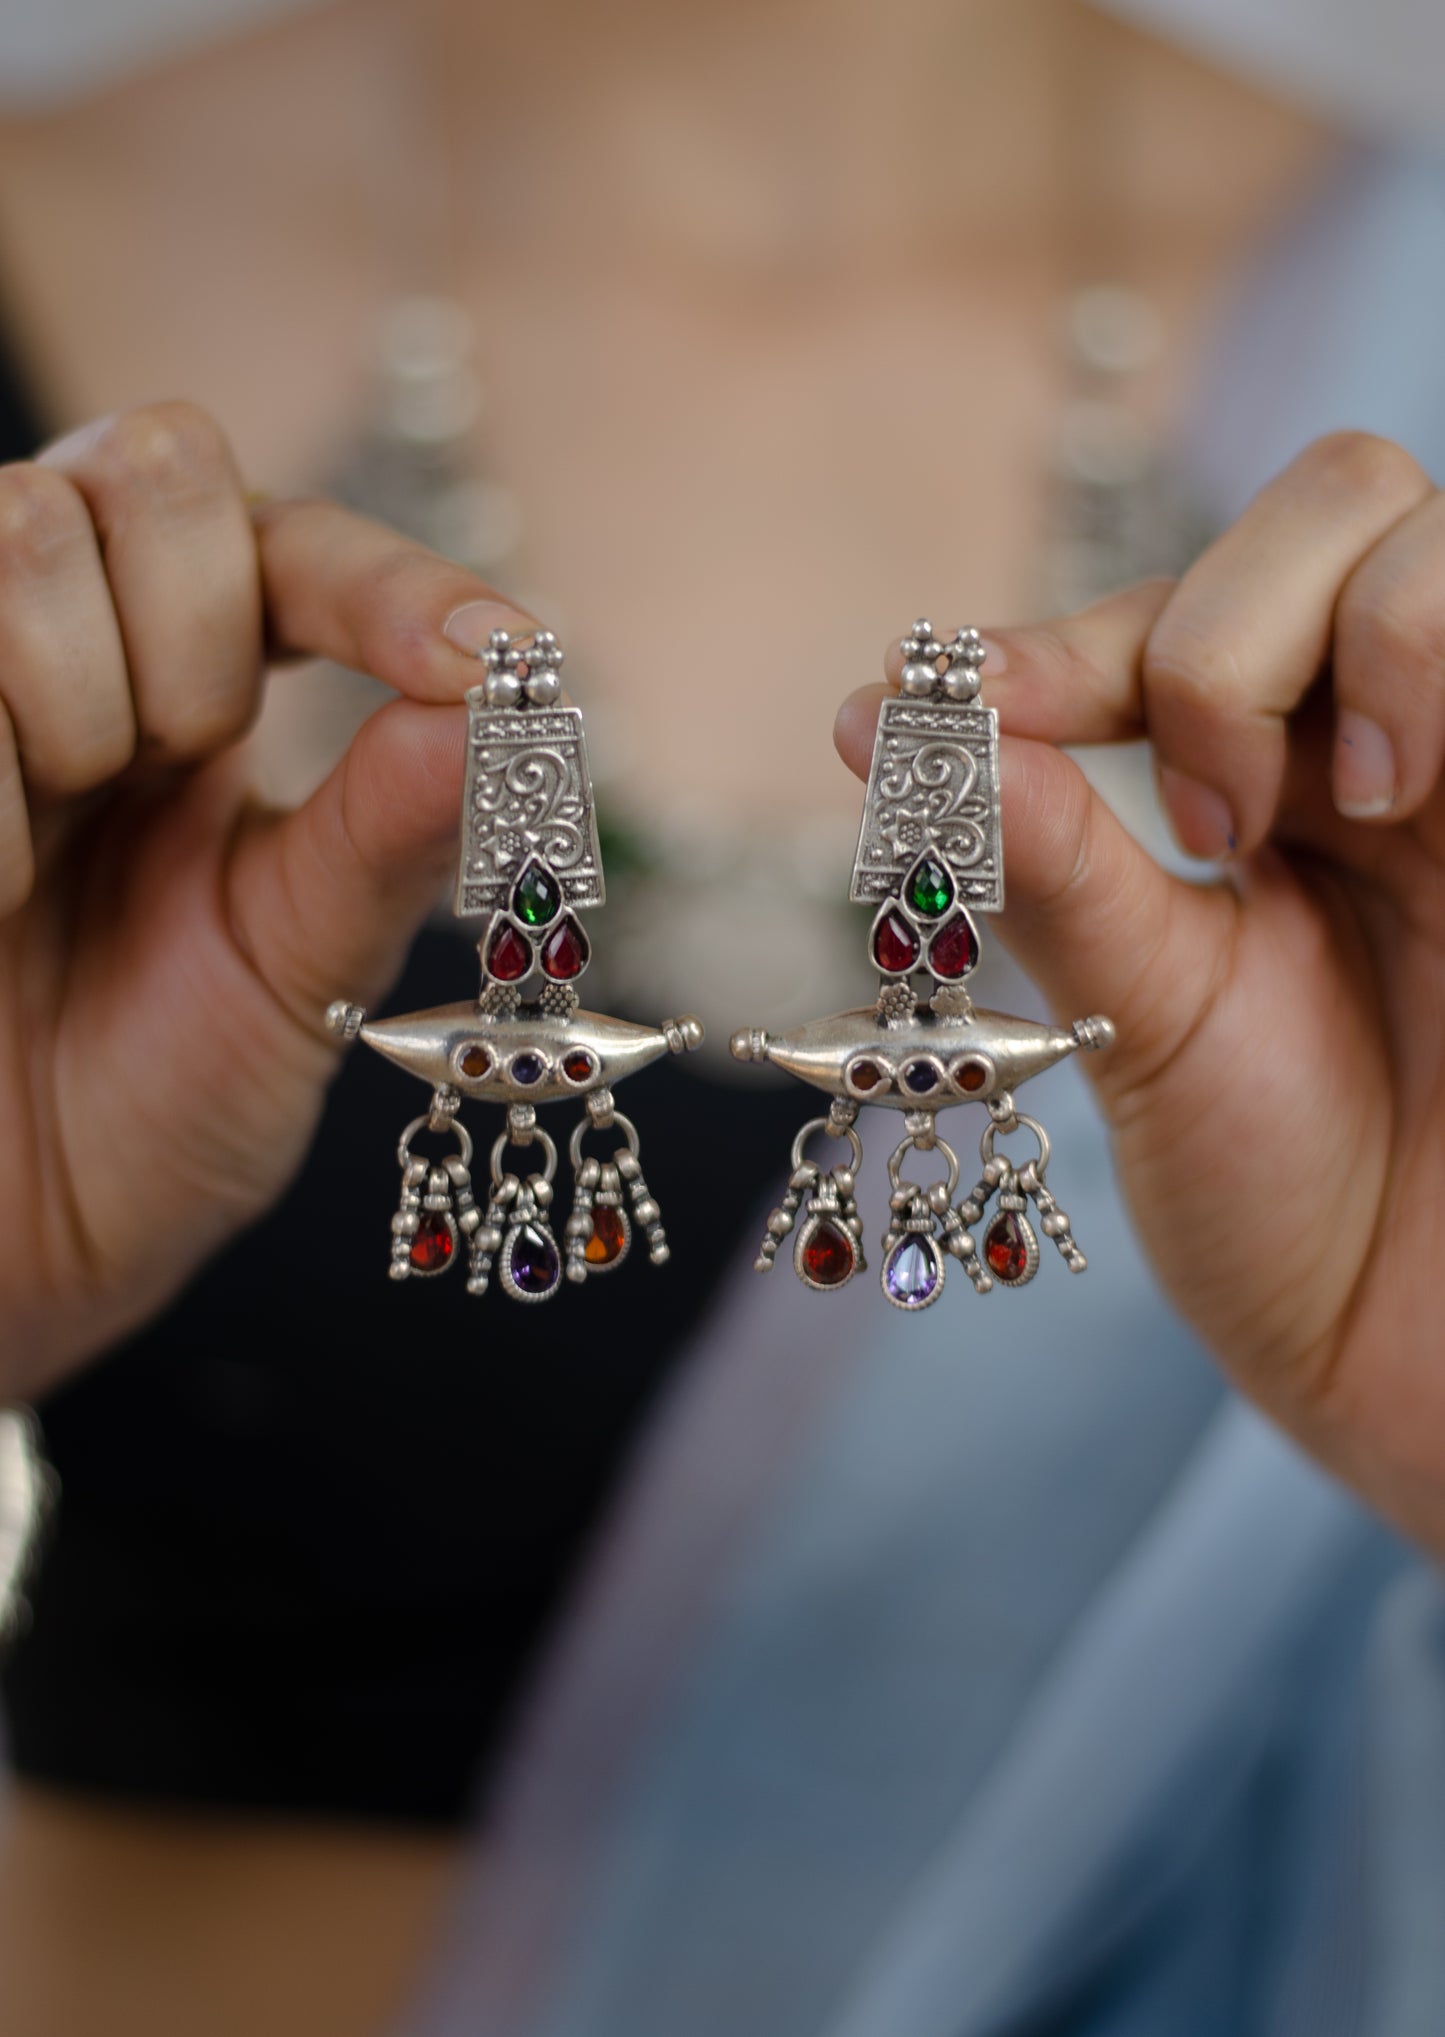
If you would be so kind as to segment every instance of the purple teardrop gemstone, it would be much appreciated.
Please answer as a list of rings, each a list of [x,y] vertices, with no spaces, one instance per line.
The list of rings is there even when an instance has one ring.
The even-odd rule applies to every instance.
[[[511,1244],[508,1265],[512,1281],[525,1294],[535,1296],[545,1295],[556,1285],[560,1274],[560,1262],[557,1250],[548,1235],[534,1224],[523,1224]]]
[[[931,1301],[938,1289],[943,1274],[936,1251],[930,1242],[916,1236],[907,1236],[892,1249],[884,1268],[884,1285],[891,1300],[904,1308],[919,1308]]]

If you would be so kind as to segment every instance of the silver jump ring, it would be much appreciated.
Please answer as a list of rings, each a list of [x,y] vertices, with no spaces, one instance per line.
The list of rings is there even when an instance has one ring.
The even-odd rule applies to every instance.
[[[423,1129],[432,1129],[430,1112],[416,1117],[405,1129],[398,1143],[398,1163],[404,1166],[409,1156],[410,1143],[414,1136]],[[452,1119],[445,1128],[453,1132],[458,1141],[462,1163],[469,1169],[472,1161],[473,1143],[465,1125],[458,1119]]]
[[[528,1140],[514,1142],[520,1144],[540,1144],[543,1150],[544,1160],[542,1178],[550,1183],[554,1175],[557,1159],[557,1149],[549,1135],[539,1127],[534,1127]],[[501,1163],[502,1157],[508,1145],[514,1143],[509,1130],[504,1130],[495,1141],[491,1152],[490,1168],[493,1184],[499,1184],[503,1178]]]
[[[888,1168],[890,1183],[894,1191],[905,1185],[901,1180],[901,1168],[904,1156],[910,1150],[939,1152],[947,1163],[947,1196],[950,1201],[957,1188],[960,1174],[960,1165],[957,1154],[945,1140],[936,1137],[931,1146],[920,1146],[914,1135],[909,1133],[889,1157]],[[911,1182],[906,1185],[911,1188],[920,1186]]]
[[[840,1128],[833,1126],[827,1117],[819,1117],[804,1123],[794,1141],[791,1154],[792,1169],[796,1172],[803,1164],[803,1150],[810,1137],[820,1131],[831,1137],[846,1139],[849,1144],[853,1171],[856,1175],[861,1170],[863,1155],[861,1140],[855,1129],[851,1126]]]
[[[1039,1150],[1034,1166],[1038,1177],[1042,1180],[1049,1162],[1052,1148],[1047,1134],[1039,1122],[1024,1113],[1017,1113],[1015,1123],[1006,1128],[1009,1135],[1015,1130],[1025,1128],[1034,1134]],[[994,1144],[997,1133],[1004,1127],[991,1123],[984,1130],[980,1143],[981,1160],[986,1164],[994,1158]]]
[[[620,1129],[634,1160],[640,1156],[640,1139],[634,1124],[624,1113],[614,1111],[607,1126],[596,1128],[608,1130]],[[575,1172],[580,1166],[582,1137],[594,1127],[591,1118],[582,1118],[576,1125],[569,1141],[569,1159]]]

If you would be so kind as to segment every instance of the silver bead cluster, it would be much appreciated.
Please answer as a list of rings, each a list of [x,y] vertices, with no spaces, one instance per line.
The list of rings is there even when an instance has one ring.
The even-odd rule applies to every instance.
[[[485,692],[489,707],[513,708],[525,701],[536,706],[554,706],[561,695],[560,671],[565,655],[554,633],[543,628],[516,641],[504,628],[492,631],[487,647],[478,655],[486,669]]]
[[[1040,1227],[1044,1235],[1052,1239],[1071,1273],[1083,1273],[1087,1268],[1087,1260],[1072,1237],[1069,1217],[1045,1185],[1037,1163],[1031,1161],[1018,1173],[1017,1180],[1019,1189],[1034,1201],[1040,1216]]]
[[[618,1152],[616,1163],[632,1203],[631,1219],[646,1235],[650,1262],[660,1267],[670,1259],[670,1250],[660,1218],[660,1208],[652,1197],[641,1171],[638,1159],[628,1148]]]
[[[542,988],[537,1003],[543,1013],[565,1022],[569,1020],[579,1007],[580,1001],[579,992],[570,984],[549,982]]]
[[[881,979],[875,1010],[876,1017],[881,1026],[902,1025],[912,1020],[916,1012],[917,1000],[910,980]]]
[[[918,618],[902,643],[904,662],[899,689],[905,697],[918,699],[939,698],[961,703],[975,699],[980,691],[982,666],[987,652],[977,629],[968,627],[959,630],[946,642],[938,638],[928,618]]]

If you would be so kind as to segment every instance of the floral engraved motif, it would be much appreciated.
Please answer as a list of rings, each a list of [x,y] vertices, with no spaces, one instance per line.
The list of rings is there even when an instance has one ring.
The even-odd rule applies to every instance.
[[[471,719],[462,852],[456,906],[461,917],[487,913],[505,904],[519,870],[532,854],[544,860],[558,876],[567,904],[575,909],[603,902],[602,872],[580,711],[571,708],[545,712],[474,708]]]
[[[997,720],[994,711],[975,707],[921,705],[900,700],[885,702],[875,745],[850,895],[855,902],[876,902],[891,893],[923,845],[931,841],[959,876],[965,901],[976,910],[998,910],[1003,897],[997,781]]]

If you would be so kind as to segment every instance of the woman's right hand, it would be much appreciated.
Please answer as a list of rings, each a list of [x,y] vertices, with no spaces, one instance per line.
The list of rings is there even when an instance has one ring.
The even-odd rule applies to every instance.
[[[172,403],[97,422],[0,475],[0,1399],[31,1396],[163,1305],[208,1254],[267,1207],[302,1161],[338,1054],[323,1017],[334,996],[370,1001],[386,988],[453,861],[466,729],[460,704],[491,628],[530,628],[530,620],[468,574],[390,532],[324,502],[281,503],[251,510],[224,435],[203,411]],[[267,659],[318,655],[373,674],[404,696],[371,717],[325,784],[296,812],[265,811],[250,794],[242,741],[258,706]]]

